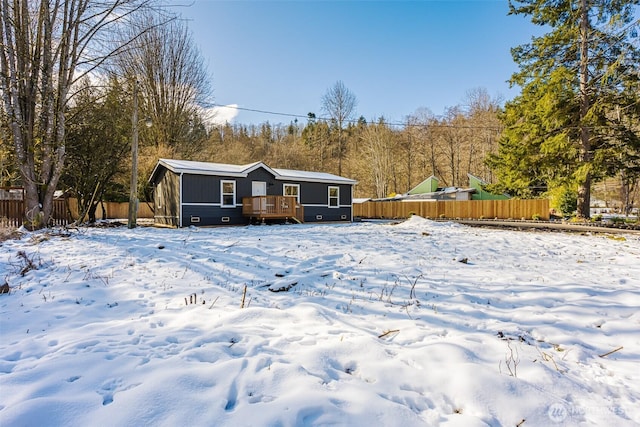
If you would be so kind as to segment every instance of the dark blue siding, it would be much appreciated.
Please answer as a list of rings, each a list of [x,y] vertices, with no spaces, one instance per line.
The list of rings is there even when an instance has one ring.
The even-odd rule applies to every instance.
[[[182,189],[183,193],[183,203],[220,203],[220,177],[201,175],[194,175],[184,174],[183,177]]]
[[[351,207],[332,208],[317,206],[304,206],[304,218],[305,222],[332,221],[351,221]],[[320,214],[321,218],[316,217]],[[345,215],[345,219],[341,217]]]
[[[220,208],[219,206],[183,205],[183,226],[187,226],[194,225],[198,226],[221,225],[229,225],[248,224],[248,218],[243,217],[242,212],[242,207],[230,208]],[[199,217],[200,221],[196,222],[191,221],[193,217]],[[229,221],[224,223],[223,219],[224,217],[228,217]]]

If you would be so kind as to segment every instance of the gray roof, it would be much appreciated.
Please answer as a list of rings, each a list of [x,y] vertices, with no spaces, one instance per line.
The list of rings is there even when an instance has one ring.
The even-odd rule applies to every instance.
[[[170,159],[159,159],[158,163],[150,177],[151,182],[160,164],[175,173],[183,173],[235,177],[245,177],[254,170],[261,167],[273,174],[276,179],[282,180],[344,184],[356,184],[358,181],[328,173],[271,168],[261,162],[257,162],[243,165],[238,165]]]

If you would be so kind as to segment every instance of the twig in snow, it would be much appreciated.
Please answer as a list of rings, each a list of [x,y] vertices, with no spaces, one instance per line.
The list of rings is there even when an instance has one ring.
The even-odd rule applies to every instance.
[[[404,305],[406,306],[404,307],[408,316],[412,321],[413,319],[410,314],[408,310],[408,306],[410,305],[406,304],[408,305]]]
[[[551,361],[553,364],[557,372],[564,373],[559,368],[553,356],[545,352],[542,352],[538,347],[538,351],[541,356],[542,360],[546,362]]]
[[[217,301],[219,297],[216,297],[215,300],[214,300],[209,308],[210,309],[212,308]]]
[[[604,354],[600,355],[598,356],[602,358],[603,358],[608,356],[618,351],[623,349],[623,346],[621,346],[617,348]]]
[[[242,297],[241,306],[240,308],[244,308],[245,304],[245,301],[247,289],[247,285],[245,284],[244,286],[243,293]]]
[[[520,422],[516,424],[516,427],[520,427],[524,424],[526,420],[523,418]]]
[[[406,275],[405,276],[410,285],[410,294],[409,298],[413,300],[416,296],[415,289],[417,283],[423,276],[424,275],[420,274],[414,278],[413,281]]]
[[[395,329],[393,330],[389,330],[385,332],[378,336],[378,338],[382,338],[389,335],[394,333],[398,333],[399,331],[399,329]]]
[[[517,367],[520,361],[517,349],[512,348],[509,339],[505,342],[507,343],[508,351],[505,356],[505,363],[510,376],[517,378]],[[501,360],[499,365],[499,369],[501,373]]]

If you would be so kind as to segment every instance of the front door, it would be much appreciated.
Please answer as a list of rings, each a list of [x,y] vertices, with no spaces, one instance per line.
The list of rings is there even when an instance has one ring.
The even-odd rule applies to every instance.
[[[265,196],[266,194],[267,185],[266,182],[256,181],[252,181],[252,195],[253,197],[260,196]]]
[[[252,181],[252,197],[262,196],[266,196],[266,189],[267,187],[266,182],[256,181]],[[260,213],[266,212],[266,198],[261,197],[257,199],[253,199],[253,208],[255,212],[256,208]]]

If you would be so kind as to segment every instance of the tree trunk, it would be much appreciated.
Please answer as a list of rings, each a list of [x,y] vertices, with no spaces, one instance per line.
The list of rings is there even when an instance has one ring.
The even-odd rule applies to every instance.
[[[580,136],[578,190],[577,199],[577,209],[578,217],[586,218],[590,218],[591,167],[592,156],[591,152],[590,133],[588,126],[585,122],[590,106],[588,87],[589,79],[588,72],[589,58],[588,43],[589,21],[587,0],[581,0],[580,52]]]
[[[96,222],[96,211],[98,206],[98,202],[93,202],[90,206],[87,213],[88,217],[88,222],[92,224]]]

